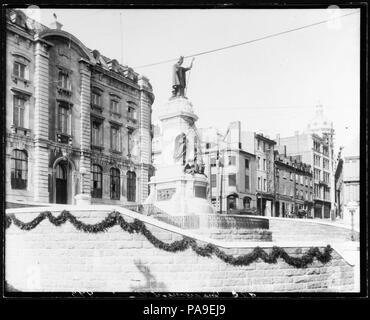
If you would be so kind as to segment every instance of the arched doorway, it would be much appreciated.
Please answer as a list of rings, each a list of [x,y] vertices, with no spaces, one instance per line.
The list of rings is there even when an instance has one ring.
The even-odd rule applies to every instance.
[[[243,208],[246,209],[250,209],[251,205],[251,198],[249,197],[244,197],[243,200]]]
[[[231,194],[227,196],[227,211],[237,209],[237,201],[238,195],[236,194]]]
[[[52,181],[51,188],[51,202],[61,204],[74,204],[75,202],[74,196],[78,191],[79,180],[76,174],[75,165],[69,158],[61,157],[56,159],[53,165],[51,181]]]
[[[55,181],[56,191],[55,189],[56,197],[56,203],[61,204],[67,204],[67,163],[65,162],[59,162],[56,167],[55,170]]]

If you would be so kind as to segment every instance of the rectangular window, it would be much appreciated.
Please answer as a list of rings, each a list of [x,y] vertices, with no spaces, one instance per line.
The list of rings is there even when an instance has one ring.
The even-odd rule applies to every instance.
[[[94,198],[102,198],[102,170],[100,166],[96,165],[92,165],[91,178],[91,196]]]
[[[127,136],[127,151],[128,155],[131,155],[131,151],[133,150],[133,133],[132,129],[128,129]]]
[[[24,79],[25,79],[26,73],[26,65],[23,64],[19,62],[15,61],[14,60],[13,69],[13,75],[19,78]]]
[[[236,186],[236,174],[229,174],[228,177],[229,182],[228,180],[229,187],[230,186]]]
[[[328,172],[324,172],[323,178],[324,180],[324,182],[329,183],[330,178],[330,174]]]
[[[71,91],[71,85],[70,78],[68,73],[64,71],[59,71],[58,78],[58,86],[63,89]]]
[[[259,156],[257,159],[258,160],[257,165],[257,169],[260,169],[260,165],[261,159]]]
[[[137,120],[137,115],[136,108],[135,108],[131,106],[129,106],[127,112],[127,117],[131,119]]]
[[[217,178],[216,174],[211,174],[211,187],[213,188],[217,186]]]
[[[120,172],[119,170],[115,168],[111,168],[110,173],[110,198],[113,200],[119,200],[120,198]]]
[[[102,106],[101,95],[95,92],[92,93],[91,102],[93,105],[101,107]]]
[[[323,154],[327,156],[329,155],[329,150],[327,146],[323,146]]]
[[[23,151],[19,150],[15,149],[17,150],[13,150],[11,158],[11,185],[12,189],[26,189],[27,187],[27,183],[28,163],[28,159],[27,154]]]
[[[264,179],[263,182],[264,183],[263,186],[263,190],[266,191],[267,189],[266,179]]]
[[[258,177],[258,189],[261,190],[261,177]]]
[[[103,124],[99,121],[92,121],[92,125],[91,132],[92,134],[91,139],[92,139],[91,143],[96,146],[102,146],[103,144],[103,129],[102,131]]]
[[[263,170],[266,171],[266,159],[263,159]]]
[[[26,101],[24,97],[18,96],[14,96],[13,113],[13,122],[15,126],[24,128],[24,123],[25,105]]]
[[[111,149],[115,151],[120,151],[120,143],[119,128],[112,126],[111,129]]]
[[[325,169],[329,169],[329,160],[327,159],[323,159],[323,168]]]
[[[70,111],[68,105],[63,103],[59,103],[58,108],[58,131],[59,131],[66,134],[70,134]]]
[[[229,156],[228,159],[229,160],[228,164],[231,165],[236,165],[236,157],[234,156]]]
[[[110,110],[111,112],[116,114],[120,114],[119,106],[119,102],[117,100],[113,100],[113,98],[110,102]]]
[[[249,169],[249,159],[245,159],[245,169]]]
[[[245,190],[248,191],[250,190],[249,175],[245,175]]]

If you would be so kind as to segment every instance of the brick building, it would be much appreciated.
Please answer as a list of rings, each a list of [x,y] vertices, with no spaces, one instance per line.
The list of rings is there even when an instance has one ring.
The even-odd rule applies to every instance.
[[[304,210],[307,214],[307,216],[313,216],[313,181],[311,167],[308,165],[300,161],[300,157],[288,157],[275,151],[275,158],[274,162],[275,166],[275,216],[282,217],[290,216],[293,214],[297,214],[299,210]]]
[[[151,169],[151,107],[154,97],[150,83],[145,77],[140,76],[129,67],[120,65],[115,59],[110,59],[102,55],[96,50],[90,50],[72,34],[62,30],[62,24],[56,21],[49,27],[44,26],[29,18],[20,10],[9,10],[7,13],[6,32],[7,57],[6,84],[6,175],[7,203],[13,201],[74,204],[76,194],[91,194],[93,203],[121,204],[126,202],[138,203],[144,200],[148,194],[147,182]]]
[[[334,181],[334,160],[333,156],[334,152],[333,139],[334,133],[333,124],[326,119],[323,115],[322,106],[318,106],[316,110],[316,114],[308,126],[306,131],[300,133],[296,132],[294,136],[286,137],[277,136],[277,150],[282,154],[286,153],[287,156],[300,156],[302,162],[310,165],[313,171],[314,187],[314,218],[331,218],[331,209],[334,209],[335,190]]]

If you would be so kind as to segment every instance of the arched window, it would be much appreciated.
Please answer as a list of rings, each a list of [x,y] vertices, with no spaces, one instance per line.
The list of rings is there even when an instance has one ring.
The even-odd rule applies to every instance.
[[[28,157],[26,152],[21,150],[16,149],[12,151],[11,162],[11,185],[12,189],[27,189],[27,185],[28,163]]]
[[[110,171],[110,182],[111,180],[110,187],[110,198],[113,200],[119,200],[120,198],[120,172],[119,170],[115,168],[111,168]]]
[[[136,173],[132,171],[128,171],[127,174],[127,201],[130,201],[135,202],[136,200]]]
[[[231,194],[227,196],[227,208],[228,212],[230,210],[237,209],[237,201],[238,195],[236,194]]]
[[[243,205],[244,209],[250,209],[251,198],[249,197],[244,197],[243,200]]]
[[[91,196],[94,198],[102,198],[102,168],[98,165],[94,165],[96,164],[92,165],[91,176]]]

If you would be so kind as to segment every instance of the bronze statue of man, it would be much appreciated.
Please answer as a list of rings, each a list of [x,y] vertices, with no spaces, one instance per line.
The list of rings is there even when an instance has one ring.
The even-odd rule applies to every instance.
[[[173,83],[172,81],[173,92],[172,90],[173,97],[185,97],[186,79],[186,72],[192,68],[192,63],[193,65],[194,57],[189,67],[188,68],[184,67],[181,66],[185,57],[181,56],[178,61],[173,67]]]

